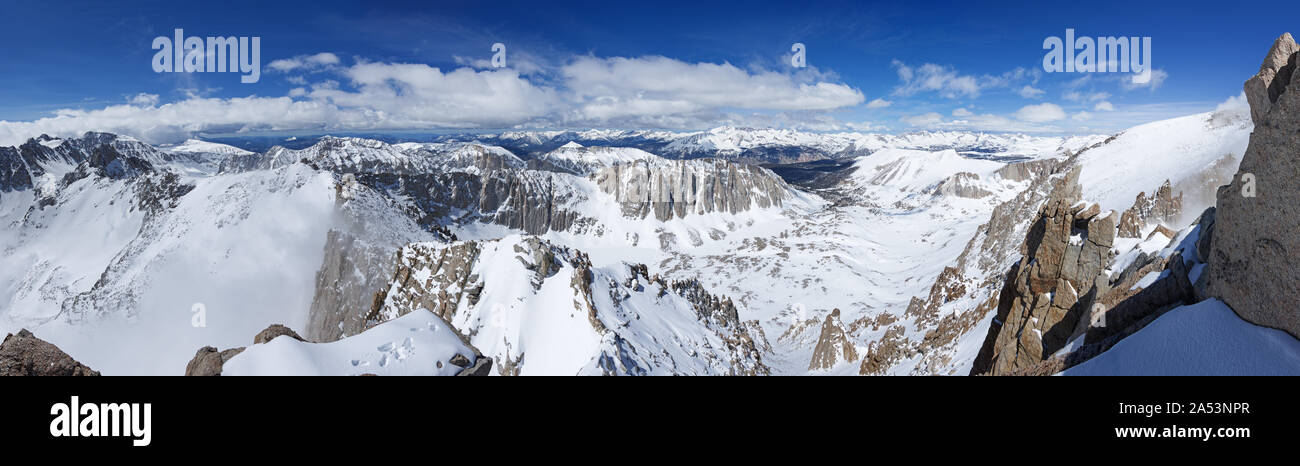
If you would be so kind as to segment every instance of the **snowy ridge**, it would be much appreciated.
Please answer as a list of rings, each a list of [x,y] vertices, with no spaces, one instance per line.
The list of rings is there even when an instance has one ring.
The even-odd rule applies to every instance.
[[[661,159],[658,156],[636,148],[610,147],[584,147],[577,143],[571,141],[557,149],[538,157],[538,160],[569,172],[584,176],[589,175],[603,168],[640,161]]]
[[[647,275],[642,268],[627,264],[594,267],[584,253],[529,237],[509,236],[499,240],[449,244],[419,243],[406,246],[400,254],[398,279],[386,291],[383,306],[371,314],[381,322],[417,309],[437,309],[485,355],[493,358],[500,373],[515,375],[586,375],[746,374],[767,372],[747,330],[739,322],[734,309],[688,284],[670,283]]]
[[[456,375],[462,368],[448,362],[459,354],[473,364],[475,354],[445,321],[426,310],[421,309],[385,323],[354,336],[330,343],[310,343],[283,336],[266,343],[251,345],[225,363],[221,376],[353,376],[365,374],[383,375],[444,376]]]

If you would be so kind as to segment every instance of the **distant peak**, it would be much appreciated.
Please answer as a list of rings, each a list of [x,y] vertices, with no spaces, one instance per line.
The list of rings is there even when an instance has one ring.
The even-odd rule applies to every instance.
[[[571,141],[561,146],[562,149],[575,149],[581,148],[585,147],[575,141]]]

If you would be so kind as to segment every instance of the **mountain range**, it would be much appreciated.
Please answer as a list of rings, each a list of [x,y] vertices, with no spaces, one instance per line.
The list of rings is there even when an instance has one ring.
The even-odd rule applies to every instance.
[[[93,132],[65,140],[41,134],[16,147],[0,147],[0,333],[25,330],[103,374],[646,375],[1300,373],[1293,237],[1297,133],[1296,44],[1285,34],[1245,88],[1250,109],[1227,109],[1145,124],[1111,135],[1056,137],[954,132],[892,134],[828,133],[725,127],[699,132],[598,130],[447,135],[417,142],[328,136],[257,152],[199,139],[158,147],[127,136]],[[1269,355],[1208,354],[1207,344],[1254,348]],[[1240,196],[1249,181],[1257,196]]]

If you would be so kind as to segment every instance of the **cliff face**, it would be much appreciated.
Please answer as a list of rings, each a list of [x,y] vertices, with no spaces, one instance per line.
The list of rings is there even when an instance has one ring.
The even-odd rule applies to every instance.
[[[1206,286],[1209,295],[1221,299],[1243,318],[1256,324],[1282,329],[1300,338],[1300,245],[1300,153],[1300,73],[1295,72],[1300,50],[1290,34],[1284,34],[1275,41],[1258,74],[1247,81],[1244,87],[1255,128],[1237,174],[1230,183],[1217,191],[1217,210],[1210,250]]]
[[[603,192],[622,204],[622,215],[633,218],[653,217],[662,220],[713,212],[734,213],[750,209],[779,206],[792,190],[775,174],[763,168],[718,160],[667,160],[646,152],[620,148],[564,148],[533,161],[534,169],[504,149],[476,144],[392,144],[364,139],[327,137],[309,148],[292,150],[276,147],[266,153],[232,157],[223,162],[223,171],[241,171],[272,168],[298,162],[343,175],[398,199],[419,223],[429,229],[452,222],[479,220],[535,234],[569,230],[584,217],[580,203]]]
[[[779,207],[787,195],[788,185],[771,171],[755,166],[738,164],[720,160],[693,160],[687,161],[658,159],[638,161],[604,168],[593,176],[602,191],[613,196],[623,207],[623,215],[642,219],[652,214],[656,219],[663,220],[713,212],[735,213],[756,208]]]

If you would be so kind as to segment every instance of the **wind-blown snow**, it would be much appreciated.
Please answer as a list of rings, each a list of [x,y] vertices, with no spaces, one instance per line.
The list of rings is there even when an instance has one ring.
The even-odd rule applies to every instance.
[[[1166,180],[1170,180],[1175,186],[1182,184],[1199,187],[1205,184],[1200,178],[1226,156],[1238,160],[1243,155],[1251,133],[1249,119],[1234,119],[1228,124],[1219,125],[1211,121],[1212,113],[1205,113],[1144,124],[1127,130],[1111,141],[1081,153],[1079,161],[1083,168],[1080,178],[1084,199],[1099,203],[1102,210],[1124,211],[1133,205],[1136,195],[1142,191],[1150,194]],[[1184,206],[1198,214],[1205,205]]]

